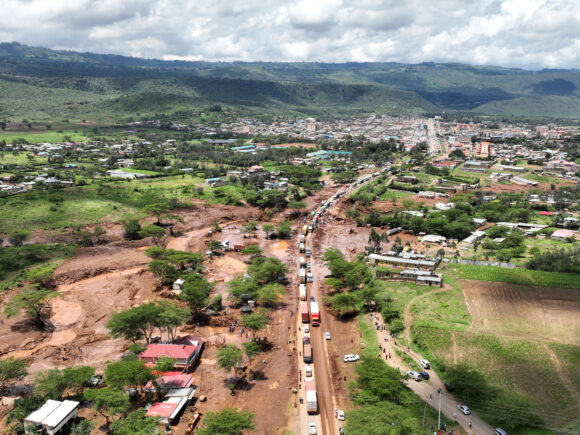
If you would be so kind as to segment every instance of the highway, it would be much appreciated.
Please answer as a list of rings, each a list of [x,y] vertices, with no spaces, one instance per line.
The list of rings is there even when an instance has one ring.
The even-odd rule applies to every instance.
[[[300,405],[300,420],[301,434],[308,434],[308,422],[315,422],[319,434],[338,434],[339,423],[335,417],[336,402],[326,341],[324,337],[324,323],[329,315],[322,301],[321,285],[324,265],[320,262],[321,252],[315,252],[313,240],[317,231],[309,231],[304,245],[312,250],[312,257],[305,259],[311,262],[311,269],[315,279],[313,283],[307,285],[307,301],[312,297],[319,302],[321,326],[313,328],[309,323],[310,331],[310,338],[313,350],[313,361],[312,365],[317,394],[319,411],[317,415],[307,415],[306,410],[304,380],[304,364],[302,354],[298,351],[298,365],[301,369],[300,389],[299,394],[305,403]],[[437,409],[441,398],[441,412],[451,420],[456,420],[465,430],[468,434],[489,435],[494,433],[494,429],[474,414],[465,416],[456,408],[460,403],[444,390],[442,382],[433,371],[429,371],[431,378],[429,382],[404,381],[408,387],[418,395],[421,399]],[[365,176],[361,178],[352,184],[340,190],[325,202],[316,211],[310,218],[304,220],[303,224],[309,225],[315,222],[322,226],[326,211],[348,197],[353,188],[357,188],[373,179],[374,177]],[[394,343],[386,331],[377,331],[379,341],[390,350],[393,359],[387,359],[387,363],[392,366],[397,367],[405,374],[406,368],[404,362],[396,355]],[[296,307],[297,319],[297,348],[301,350],[305,324],[300,321],[298,303]],[[418,362],[422,357],[418,354],[404,350]],[[296,272],[300,268],[297,257],[297,265]],[[302,252],[299,256],[305,256]]]

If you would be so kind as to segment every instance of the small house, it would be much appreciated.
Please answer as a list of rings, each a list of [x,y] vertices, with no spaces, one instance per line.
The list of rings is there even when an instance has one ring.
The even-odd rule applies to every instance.
[[[29,415],[24,419],[25,433],[28,434],[39,433],[43,431],[49,435],[57,434],[62,429],[73,419],[76,418],[80,403],[75,401],[66,400],[62,401],[48,400],[43,406]]]

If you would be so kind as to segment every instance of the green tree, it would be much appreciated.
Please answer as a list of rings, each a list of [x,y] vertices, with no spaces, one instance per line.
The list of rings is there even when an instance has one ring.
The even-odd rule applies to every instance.
[[[178,270],[166,260],[152,260],[149,264],[148,268],[151,273],[158,279],[159,284],[169,284],[173,282],[178,278],[179,274]]]
[[[264,224],[263,226],[262,224],[262,229],[266,234],[266,239],[269,239],[272,233],[273,234],[275,231],[275,226],[272,224]]]
[[[94,402],[94,409],[106,419],[107,423],[110,423],[113,417],[119,414],[124,414],[129,408],[129,396],[122,391],[109,388],[103,388],[99,389],[90,389],[85,391],[84,394],[85,399],[91,402]]]
[[[217,365],[223,370],[227,372],[233,370],[235,377],[236,373],[236,368],[240,366],[243,360],[243,352],[233,344],[226,344],[218,350],[216,354],[217,360]]]
[[[149,303],[116,313],[113,313],[106,326],[109,330],[112,337],[116,338],[121,337],[134,342],[144,337],[148,344],[154,331],[157,326],[158,317],[162,311],[161,307],[153,303]]]
[[[232,301],[237,305],[241,304],[241,299],[242,295],[247,294],[253,297],[257,294],[258,286],[254,279],[243,276],[239,276],[229,281],[227,285],[229,289],[229,295],[228,299]]]
[[[157,225],[148,225],[139,230],[138,234],[140,238],[144,238],[151,237],[157,247],[159,245],[159,241],[166,233],[165,229]]]
[[[288,203],[288,208],[292,209],[294,214],[294,215],[298,215],[300,212],[306,208],[306,203],[301,201],[300,201],[293,200]]]
[[[205,415],[203,420],[204,426],[200,428],[197,432],[200,435],[242,435],[242,431],[247,430],[256,430],[255,415],[248,411],[239,411],[235,409],[225,408],[218,412],[209,412]]]
[[[109,363],[105,369],[105,380],[107,385],[111,388],[120,390],[124,387],[138,388],[141,389],[148,382],[154,379],[154,375],[152,373],[152,369],[146,366],[144,362],[139,360],[137,356],[133,355],[130,355],[117,362]]]
[[[284,221],[279,224],[279,225],[277,229],[277,237],[280,239],[285,239],[289,237],[292,230],[291,227],[291,223],[288,221]]]
[[[331,179],[337,184],[343,184],[348,183],[352,181],[357,178],[358,174],[356,171],[350,170],[334,173],[331,175]]]
[[[256,257],[262,255],[263,251],[260,249],[258,245],[248,245],[240,252],[245,255],[250,255],[251,258]]]
[[[14,246],[22,246],[23,242],[27,240],[30,236],[30,231],[22,229],[18,229],[13,231],[9,234],[9,242]]]
[[[139,219],[135,218],[129,218],[123,222],[124,233],[124,237],[129,240],[137,240],[141,238],[139,234],[141,227]]]
[[[262,208],[271,208],[276,209],[280,211],[285,209],[288,203],[286,199],[286,193],[281,191],[275,190],[267,190],[262,193],[262,198],[259,202]]]
[[[25,376],[27,373],[26,369],[27,365],[25,361],[11,357],[6,357],[8,358],[0,359],[0,392],[4,386],[5,382],[10,379],[15,379],[21,376]]]
[[[189,275],[185,278],[185,282],[182,286],[182,291],[179,296],[179,298],[188,304],[194,319],[198,317],[201,312],[209,303],[208,298],[214,288],[214,284],[209,282],[200,274],[192,274],[194,275]]]
[[[163,215],[170,211],[170,206],[165,203],[153,203],[144,207],[143,210],[146,214],[149,214],[155,216],[157,220],[156,222],[157,224],[161,223],[162,215]]]
[[[43,327],[45,319],[49,316],[50,306],[50,300],[53,298],[58,296],[58,293],[51,290],[41,289],[37,289],[31,286],[29,286],[24,288],[21,292],[12,297],[6,304],[4,310],[5,316],[10,317],[19,314],[23,309],[28,317],[39,327]]]
[[[245,233],[251,235],[253,235],[258,228],[258,226],[256,222],[247,222],[247,223],[243,225],[242,230]]]
[[[125,418],[117,419],[111,423],[111,430],[114,435],[156,435],[161,434],[158,428],[158,419],[153,417],[145,416],[146,412],[145,409],[138,409],[128,414]]]
[[[78,395],[86,385],[88,380],[95,372],[94,368],[86,366],[79,366],[77,367],[68,367],[62,370],[57,368],[44,371],[37,374],[35,378],[36,387],[35,391],[40,394],[55,400],[61,399],[66,390],[70,390],[74,395]]]
[[[180,307],[177,302],[166,300],[160,300],[155,303],[161,308],[161,310],[157,317],[155,324],[160,330],[166,332],[169,341],[174,341],[176,334],[178,328],[185,323],[192,313],[188,308]]]
[[[341,251],[335,248],[331,248],[327,250],[326,250],[322,256],[322,261],[328,265],[337,260],[344,260],[344,257]]]
[[[346,412],[346,433],[361,433],[388,435],[410,435],[422,433],[420,421],[414,415],[411,409],[389,402],[381,402],[372,404]]]
[[[265,328],[269,320],[269,318],[266,314],[262,313],[252,313],[254,314],[249,314],[242,317],[242,323],[244,327],[252,331],[252,336],[255,338],[257,332]]]
[[[244,353],[248,359],[249,365],[250,367],[252,364],[253,358],[260,353],[261,349],[260,345],[254,341],[250,341],[248,342],[243,342],[242,346]]]
[[[250,265],[247,270],[248,274],[257,281],[266,283],[277,282],[283,279],[288,271],[285,264],[277,258],[269,257],[270,258],[261,257],[257,257],[251,260]]]
[[[76,423],[71,426],[71,435],[90,435],[90,434],[94,428],[95,424],[94,422],[86,419],[83,419]]]
[[[259,288],[257,292],[257,299],[260,304],[268,307],[272,307],[278,300],[279,296],[285,293],[284,286],[274,283],[270,283],[272,284],[267,284]]]
[[[339,293],[327,298],[333,310],[337,311],[342,317],[356,313],[360,304],[361,300],[359,296],[353,293]]]

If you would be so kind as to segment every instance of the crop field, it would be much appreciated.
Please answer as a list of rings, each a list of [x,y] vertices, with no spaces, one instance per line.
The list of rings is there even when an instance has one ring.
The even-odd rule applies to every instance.
[[[580,292],[557,288],[535,287],[502,283],[464,280],[463,285],[467,307],[473,318],[471,329],[490,333],[504,334],[509,331],[509,335],[580,345]]]
[[[462,279],[466,279],[527,285],[543,287],[554,287],[561,288],[580,289],[580,281],[577,274],[556,272],[550,272],[522,269],[510,269],[491,266],[477,266],[453,264],[451,267],[459,271]]]

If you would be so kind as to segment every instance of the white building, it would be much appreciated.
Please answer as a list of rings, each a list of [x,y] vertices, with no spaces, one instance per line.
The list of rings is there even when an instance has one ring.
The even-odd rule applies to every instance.
[[[76,418],[79,405],[79,402],[67,400],[63,401],[48,400],[43,406],[32,413],[24,419],[25,434],[41,433],[44,429],[48,435],[52,435],[57,433],[71,420]]]

